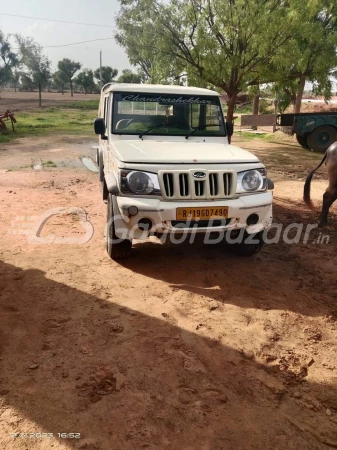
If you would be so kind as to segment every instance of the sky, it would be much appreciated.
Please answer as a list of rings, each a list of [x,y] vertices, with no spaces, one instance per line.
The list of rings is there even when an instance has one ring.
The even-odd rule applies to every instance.
[[[115,18],[119,9],[118,0],[101,0],[97,1],[87,0],[16,0],[12,2],[2,2],[0,14],[0,27],[5,34],[19,34],[32,37],[43,47],[47,46],[69,44],[96,39],[112,38],[111,40],[105,40],[57,48],[44,48],[44,53],[51,59],[53,71],[57,69],[57,62],[65,57],[81,63],[83,68],[89,68],[94,70],[99,67],[99,55],[102,49],[102,63],[117,69],[121,73],[122,69],[131,68],[124,50],[113,39],[115,27]],[[1,14],[8,14],[74,22],[79,22],[100,25],[96,27],[92,26],[69,24],[33,19],[6,16]]]

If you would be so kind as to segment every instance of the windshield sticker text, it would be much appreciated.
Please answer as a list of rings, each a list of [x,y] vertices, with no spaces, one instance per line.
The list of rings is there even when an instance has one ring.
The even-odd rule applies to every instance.
[[[159,97],[152,97],[136,95],[127,95],[122,97],[123,101],[144,102],[154,102],[172,104],[212,104],[212,100],[201,99],[198,97],[190,97],[188,98],[184,97],[172,98],[157,96]]]

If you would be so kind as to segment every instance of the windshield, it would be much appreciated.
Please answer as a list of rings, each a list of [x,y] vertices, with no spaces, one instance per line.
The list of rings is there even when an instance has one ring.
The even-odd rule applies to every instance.
[[[137,134],[141,137],[145,135],[170,135],[177,136],[181,135],[188,136],[192,134],[195,136],[225,136],[226,134],[219,98],[215,96],[197,96],[172,94],[114,93],[113,108],[113,115],[112,132],[115,134]]]

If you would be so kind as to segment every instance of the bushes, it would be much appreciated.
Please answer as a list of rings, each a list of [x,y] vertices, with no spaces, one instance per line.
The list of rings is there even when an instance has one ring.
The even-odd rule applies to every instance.
[[[269,99],[267,99],[261,98],[259,102],[259,114],[272,114],[273,112],[273,101]]]

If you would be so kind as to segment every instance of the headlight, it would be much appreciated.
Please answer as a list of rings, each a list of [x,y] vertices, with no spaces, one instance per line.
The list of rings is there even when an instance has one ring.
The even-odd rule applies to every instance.
[[[132,172],[127,175],[127,177],[128,185],[133,192],[137,194],[148,194],[152,192],[154,188],[154,184],[150,177],[150,176],[145,173],[141,172]]]
[[[243,172],[238,172],[237,183],[237,193],[244,193],[260,191],[265,191],[267,187],[266,170],[263,168],[259,169],[255,169]]]
[[[152,195],[161,195],[158,178],[156,174],[139,171],[135,171],[121,170],[120,175],[121,189],[124,194]]]

